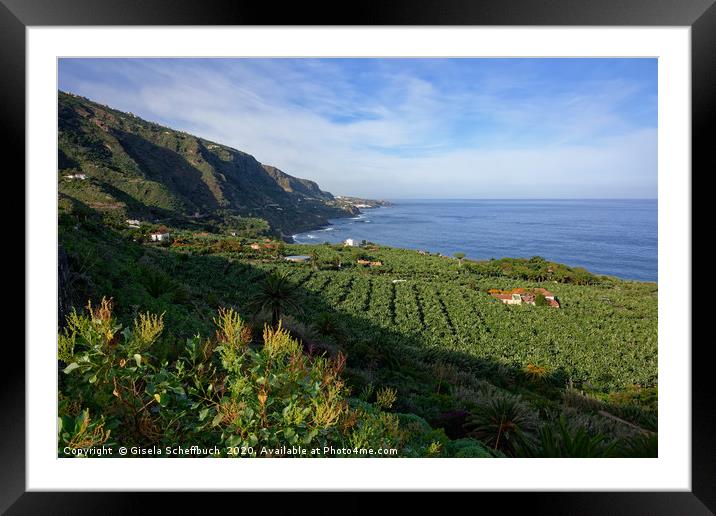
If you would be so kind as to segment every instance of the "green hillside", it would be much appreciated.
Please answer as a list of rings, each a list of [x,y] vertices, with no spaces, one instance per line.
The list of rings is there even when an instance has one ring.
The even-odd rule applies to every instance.
[[[272,166],[262,165],[252,156],[235,149],[143,120],[129,113],[124,113],[71,94],[58,92],[59,134],[59,193],[104,213],[107,219],[122,222],[127,218],[186,227],[207,228],[236,217],[262,218],[268,222],[274,235],[287,235],[322,225],[330,218],[354,215],[357,210],[335,200],[329,192],[322,191],[315,182],[293,177]]]
[[[195,445],[208,450],[199,456],[296,456],[295,447],[319,449],[318,456],[343,456],[363,450],[395,450],[394,457],[657,457],[658,353],[658,284],[624,281],[534,257],[475,261],[365,243],[359,247],[287,244],[280,237],[356,212],[356,205],[376,206],[382,201],[333,196],[311,181],[295,178],[240,151],[151,123],[73,95],[59,93],[59,308],[59,456],[75,456],[78,450],[115,446],[170,449]],[[534,304],[506,305],[497,298],[515,289],[534,297]],[[548,301],[536,288],[551,291],[557,302]],[[167,238],[156,243],[151,236],[160,228]]]
[[[285,277],[282,324],[310,356],[347,357],[342,375],[349,404],[378,403],[378,392],[393,392],[396,399],[381,411],[403,420],[392,435],[403,456],[543,456],[626,456],[655,454],[657,423],[657,285],[582,274],[571,276],[566,266],[558,282],[523,279],[528,264],[538,270],[541,261],[523,262],[524,269],[493,262],[471,262],[383,247],[346,248],[333,245],[285,245],[279,242],[253,241],[190,231],[175,231],[172,244],[137,243],[136,230],[111,230],[76,205],[64,212],[59,237],[66,249],[72,285],[72,304],[79,309],[90,299],[95,307],[103,297],[113,298],[115,318],[128,329],[140,313],[163,314],[164,331],[153,346],[147,367],[167,375],[186,359],[186,343],[215,334],[217,310],[232,308],[248,328],[250,346],[266,346],[263,325],[271,322],[271,313],[257,309],[256,301],[276,277]],[[488,293],[488,289],[547,287],[560,301],[561,309],[539,306],[505,306]],[[122,442],[177,442],[195,435],[152,437],[125,434],[115,420]],[[84,380],[73,371],[63,377],[70,399]],[[196,404],[216,413],[228,401],[195,399]],[[213,443],[221,442],[219,429],[207,428],[198,434]],[[107,414],[108,406],[84,399],[91,414]],[[289,263],[284,256],[298,254],[311,256],[314,263]],[[505,416],[513,434],[506,440],[495,436],[508,429],[494,423]],[[372,267],[357,262],[365,259],[381,263]],[[151,404],[151,390],[141,399]],[[190,413],[186,420],[200,426]],[[335,438],[349,439],[350,431]]]

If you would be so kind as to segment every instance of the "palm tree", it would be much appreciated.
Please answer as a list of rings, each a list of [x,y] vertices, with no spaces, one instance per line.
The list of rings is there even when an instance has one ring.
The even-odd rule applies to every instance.
[[[494,449],[499,450],[509,455],[514,455],[515,451],[519,446],[526,447],[526,443],[530,442],[538,426],[538,417],[525,404],[521,402],[519,396],[495,393],[482,400],[464,426],[470,436],[476,438]]]
[[[319,255],[318,251],[314,245],[310,253],[310,258],[311,266],[314,271],[319,269]]]
[[[251,304],[256,312],[265,311],[270,311],[271,315],[271,323],[273,327],[276,327],[281,319],[282,314],[288,310],[300,311],[300,306],[298,302],[297,289],[297,285],[290,281],[289,276],[286,272],[272,272],[266,278],[264,282],[252,299]]]

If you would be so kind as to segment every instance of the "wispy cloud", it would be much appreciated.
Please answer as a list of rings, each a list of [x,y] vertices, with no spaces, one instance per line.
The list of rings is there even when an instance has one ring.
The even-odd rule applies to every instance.
[[[435,60],[236,59],[230,60],[124,59],[70,60],[60,62],[60,87],[137,115],[238,148],[291,174],[316,180],[322,187],[339,194],[394,197],[656,197],[656,64],[647,60],[531,60],[485,59]]]

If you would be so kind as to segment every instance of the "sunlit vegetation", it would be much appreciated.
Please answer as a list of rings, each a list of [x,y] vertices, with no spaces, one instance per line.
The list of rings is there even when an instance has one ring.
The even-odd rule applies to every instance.
[[[525,279],[519,269],[482,271],[490,264],[376,246],[358,251],[336,245],[308,246],[172,229],[173,241],[167,245],[138,240],[134,230],[109,230],[98,217],[71,206],[61,212],[60,240],[67,251],[75,313],[69,320],[70,336],[60,337],[61,382],[60,406],[63,423],[60,442],[207,443],[245,446],[252,443],[324,442],[398,446],[401,456],[647,456],[656,454],[657,408],[657,285],[592,276],[585,282]],[[547,288],[560,299],[560,310],[542,306],[507,306],[490,296],[488,289]],[[113,298],[112,323],[94,328],[82,314],[88,300],[101,310],[101,298]],[[302,368],[310,375],[333,375],[332,384],[307,393],[292,368]],[[314,410],[287,423],[271,410],[284,410],[294,394],[296,407]],[[271,388],[256,381],[265,369],[286,371]],[[307,263],[289,263],[283,256],[298,254],[312,257]],[[364,256],[382,265],[367,268],[356,262]]]
[[[77,455],[66,449],[83,449],[116,443],[126,446],[169,446],[186,443],[212,450],[211,456],[284,456],[285,447],[302,446],[320,450],[315,456],[323,456],[326,446],[353,449],[401,449],[401,456],[435,456],[447,438],[418,418],[389,412],[397,393],[388,387],[379,391],[375,404],[348,399],[349,388],[341,377],[346,357],[340,353],[335,359],[305,354],[300,343],[278,324],[275,328],[266,325],[260,337],[255,338],[250,327],[231,309],[219,310],[214,322],[217,328],[213,338],[194,337],[187,339],[176,360],[170,363],[154,354],[153,346],[164,330],[163,316],[140,314],[131,328],[123,328],[114,317],[110,300],[102,299],[100,308],[93,308],[90,303],[84,312],[73,311],[59,340],[60,359],[64,366],[60,395],[60,425],[58,439],[60,455]]]

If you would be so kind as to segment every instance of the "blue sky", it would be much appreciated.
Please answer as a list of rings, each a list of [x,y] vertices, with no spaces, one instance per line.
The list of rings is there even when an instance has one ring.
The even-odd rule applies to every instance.
[[[234,147],[293,175],[317,181],[321,187],[336,194],[389,198],[657,198],[657,59],[106,59],[99,59],[61,59],[59,63],[59,88],[159,123]]]

